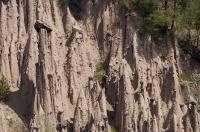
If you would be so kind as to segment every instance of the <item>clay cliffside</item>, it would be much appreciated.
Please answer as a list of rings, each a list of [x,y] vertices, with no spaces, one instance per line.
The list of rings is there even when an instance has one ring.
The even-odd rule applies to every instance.
[[[87,132],[107,132],[111,131],[126,132],[160,132],[164,131],[173,132],[196,132],[200,131],[200,119],[199,114],[196,108],[196,102],[191,99],[185,101],[183,91],[180,84],[179,77],[183,70],[192,72],[195,71],[199,72],[199,61],[195,60],[191,64],[189,59],[179,53],[180,49],[174,36],[173,33],[167,33],[164,37],[155,39],[148,35],[139,34],[138,28],[143,20],[134,12],[130,12],[113,0],[76,0],[77,3],[64,7],[60,0],[0,0],[0,71],[10,82],[11,92],[7,106],[0,106],[0,131],[5,132],[17,131],[12,129],[13,125],[9,125],[9,119],[6,118],[6,111],[4,107],[9,107],[14,110],[12,118],[24,124],[24,127],[18,127],[19,131],[48,132],[62,131]],[[103,60],[103,67],[106,73],[104,80],[101,82],[94,77],[99,60]],[[190,65],[195,63],[195,67]]]

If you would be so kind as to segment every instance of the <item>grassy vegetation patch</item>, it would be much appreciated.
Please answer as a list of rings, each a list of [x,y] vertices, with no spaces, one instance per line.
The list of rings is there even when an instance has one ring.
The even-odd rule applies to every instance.
[[[190,76],[184,73],[184,74],[179,75],[179,79],[181,87],[183,90],[187,90],[189,95],[190,95],[194,98],[197,103],[197,110],[200,111],[200,74],[193,74]],[[187,100],[186,98],[185,100]]]
[[[116,128],[111,126],[111,132],[117,132]]]
[[[183,73],[179,75],[179,79],[182,81],[190,81],[191,80],[190,76],[185,73]]]
[[[0,81],[0,102],[4,102],[8,101],[8,97],[10,92],[9,90],[9,86],[10,87],[8,82],[6,78],[3,76],[1,76]]]
[[[104,86],[106,82],[106,76],[105,65],[105,61],[104,60],[100,60],[98,63],[97,61],[96,68],[94,76],[94,79],[98,81],[100,84]]]

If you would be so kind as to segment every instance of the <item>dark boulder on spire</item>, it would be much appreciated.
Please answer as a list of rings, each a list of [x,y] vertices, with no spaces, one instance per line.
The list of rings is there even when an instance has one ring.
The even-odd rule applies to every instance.
[[[49,25],[45,22],[41,20],[38,20],[36,21],[34,26],[37,31],[38,31],[42,28],[43,29],[45,29],[49,32],[53,31],[52,30],[51,26]]]

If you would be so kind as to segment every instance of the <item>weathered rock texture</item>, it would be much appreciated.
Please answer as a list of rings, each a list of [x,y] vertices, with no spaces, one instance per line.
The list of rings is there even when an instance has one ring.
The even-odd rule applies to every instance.
[[[159,132],[165,131],[174,132],[196,132],[200,131],[199,116],[194,103],[184,101],[178,78],[182,71],[181,60],[179,56],[179,48],[176,41],[171,33],[165,35],[165,37],[155,40],[150,36],[142,35],[138,33],[138,28],[143,20],[134,13],[130,13],[130,15],[124,15],[128,12],[114,0],[89,0],[77,1],[80,6],[78,11],[74,6],[62,7],[59,0],[0,0],[0,70],[10,82],[12,91],[8,105],[19,115],[22,120],[28,124],[29,131],[37,128],[41,132],[55,132],[59,122],[67,121],[65,131],[71,131],[78,132],[82,131],[101,132],[113,131],[126,132],[148,132],[146,131]],[[96,64],[100,60],[100,56],[105,60],[107,77],[105,86],[103,88],[94,77]],[[0,131],[8,131],[10,126],[6,125],[4,116],[0,115]],[[39,20],[46,23],[35,28],[35,23]],[[36,128],[34,128],[30,122],[34,122]],[[112,110],[107,109],[112,106]]]

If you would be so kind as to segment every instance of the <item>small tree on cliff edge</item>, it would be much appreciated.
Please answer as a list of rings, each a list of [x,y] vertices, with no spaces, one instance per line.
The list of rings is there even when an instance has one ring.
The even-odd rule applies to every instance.
[[[8,97],[9,93],[10,93],[9,88],[10,87],[8,82],[6,78],[3,76],[1,76],[0,79],[0,102],[4,102],[8,101]]]

